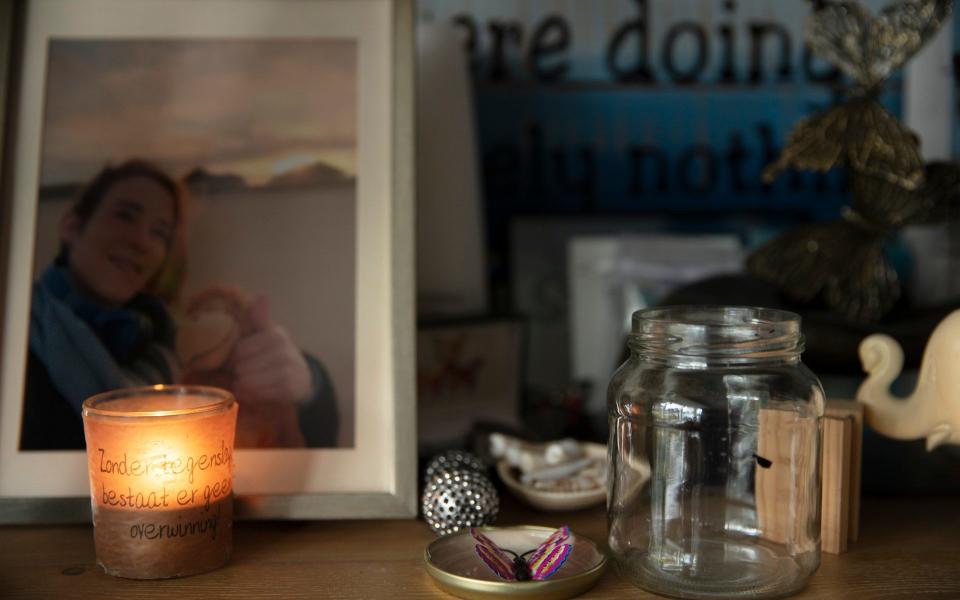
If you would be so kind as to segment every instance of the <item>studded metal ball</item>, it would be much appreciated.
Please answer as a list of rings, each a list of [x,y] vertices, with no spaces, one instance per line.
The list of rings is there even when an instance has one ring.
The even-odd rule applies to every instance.
[[[424,481],[428,482],[436,475],[443,471],[447,471],[451,469],[465,469],[485,473],[487,469],[486,465],[475,455],[469,452],[458,450],[449,450],[432,458],[426,468]]]
[[[459,469],[446,469],[435,474],[426,484],[422,498],[421,508],[425,520],[432,530],[439,535],[453,533],[466,528],[480,526],[492,523],[499,512],[499,497],[493,484],[487,476],[477,471],[461,468]]]

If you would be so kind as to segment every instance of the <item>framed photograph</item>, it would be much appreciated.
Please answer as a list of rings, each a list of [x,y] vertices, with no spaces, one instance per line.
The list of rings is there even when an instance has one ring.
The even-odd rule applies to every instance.
[[[177,383],[213,385],[231,390],[240,404],[234,484],[240,518],[404,517],[416,515],[416,415],[414,376],[413,233],[413,4],[411,0],[28,0],[0,2],[0,91],[6,99],[2,135],[2,356],[0,379],[0,522],[79,521],[89,517],[89,489],[79,407],[88,395],[121,387]]]
[[[417,336],[417,381],[419,446],[423,455],[465,444],[474,426],[480,422],[517,429],[521,427],[520,412],[522,362],[523,358],[523,322],[519,319],[493,317],[444,320],[420,324]]]

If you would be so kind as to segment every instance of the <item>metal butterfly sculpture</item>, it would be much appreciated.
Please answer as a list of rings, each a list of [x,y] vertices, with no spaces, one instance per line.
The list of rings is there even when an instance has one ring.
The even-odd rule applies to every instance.
[[[960,167],[954,163],[922,163],[918,138],[876,101],[886,79],[929,40],[951,13],[953,0],[900,0],[884,8],[876,17],[858,2],[818,0],[806,24],[805,38],[814,53],[832,63],[854,80],[844,103],[800,122],[791,133],[779,159],[764,170],[764,180],[770,182],[784,169],[827,171],[837,166],[847,166],[854,199],[840,220],[799,227],[758,248],[747,260],[747,269],[757,277],[774,283],[795,300],[806,302],[822,295],[827,307],[854,321],[876,321],[892,308],[901,291],[897,273],[884,256],[884,243],[900,226],[956,218],[960,200]]]
[[[540,545],[519,555],[510,550],[501,548],[475,528],[470,529],[471,534],[476,541],[475,550],[480,559],[500,578],[510,581],[538,581],[545,580],[552,576],[563,566],[573,549],[572,544],[566,543],[571,537],[570,527],[564,526],[555,531]]]

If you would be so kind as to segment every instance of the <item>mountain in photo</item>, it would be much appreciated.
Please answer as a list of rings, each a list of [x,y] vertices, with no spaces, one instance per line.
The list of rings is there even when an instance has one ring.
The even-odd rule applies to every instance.
[[[230,174],[216,174],[209,171],[203,167],[196,167],[183,178],[183,182],[191,191],[208,194],[212,194],[237,191],[247,189],[248,187],[244,179],[238,175]]]
[[[338,185],[352,182],[354,178],[341,170],[321,161],[292,169],[274,177],[264,187],[273,188],[289,188],[319,186]]]

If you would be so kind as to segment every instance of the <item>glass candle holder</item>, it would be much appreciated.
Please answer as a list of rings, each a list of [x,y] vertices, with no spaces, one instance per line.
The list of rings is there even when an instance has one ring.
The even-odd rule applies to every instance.
[[[91,490],[91,500],[97,561],[107,574],[134,579],[153,579],[185,576],[213,570],[225,564],[231,552],[233,509],[232,496],[233,449],[238,407],[232,395],[221,389],[197,386],[157,386],[110,391],[87,399],[82,406]]]
[[[819,446],[824,397],[819,381],[799,360],[804,345],[797,314],[755,307],[659,307],[634,313],[629,358],[613,376],[607,393],[610,422],[608,510],[609,546],[619,573],[640,587],[664,595],[687,598],[755,598],[780,597],[801,590],[820,563],[820,511]]]

